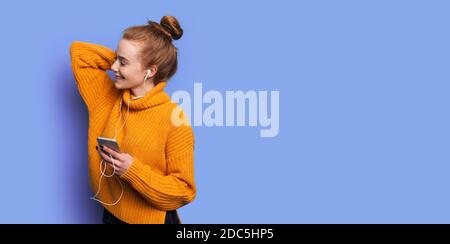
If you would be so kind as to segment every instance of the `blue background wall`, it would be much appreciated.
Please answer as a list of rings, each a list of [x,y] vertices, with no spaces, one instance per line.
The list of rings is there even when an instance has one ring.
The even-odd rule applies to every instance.
[[[204,90],[280,90],[280,133],[275,138],[260,138],[257,127],[195,127],[197,200],[179,211],[185,223],[449,223],[449,138],[450,38],[448,28],[450,21],[448,1],[216,1],[71,1],[18,1],[2,2],[0,18],[1,28],[1,130],[0,223],[100,223],[101,207],[89,199],[91,195],[87,177],[87,112],[79,95],[70,69],[69,46],[72,41],[79,40],[102,44],[115,49],[122,30],[131,25],[144,24],[148,18],[157,21],[164,15],[176,15],[185,31],[185,35],[175,43],[180,51],[179,70],[167,89],[169,93],[178,90],[193,91],[193,82],[202,82]]]

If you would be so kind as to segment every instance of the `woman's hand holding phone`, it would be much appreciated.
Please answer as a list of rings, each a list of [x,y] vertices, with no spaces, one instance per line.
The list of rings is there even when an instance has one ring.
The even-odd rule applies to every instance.
[[[112,167],[115,169],[115,174],[119,175],[120,176],[124,174],[128,169],[131,165],[133,161],[133,157],[130,155],[126,153],[120,153],[113,150],[103,145],[104,146],[97,147],[98,152],[99,152],[102,159]]]

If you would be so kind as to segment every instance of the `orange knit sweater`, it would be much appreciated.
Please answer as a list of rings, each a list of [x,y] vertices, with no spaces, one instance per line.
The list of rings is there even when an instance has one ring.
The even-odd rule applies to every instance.
[[[97,144],[96,138],[99,136],[113,138],[116,124],[119,119],[120,101],[123,100],[122,113],[117,130],[121,127],[124,122],[127,112],[127,104],[129,104],[129,115],[124,126],[120,131],[117,137],[121,152],[130,154],[134,159],[129,169],[120,177],[116,175],[110,178],[103,177],[99,194],[97,198],[106,203],[112,203],[118,199],[121,193],[120,181],[124,190],[121,200],[114,206],[103,205],[106,209],[123,221],[130,223],[164,223],[166,211],[177,209],[192,201],[196,195],[196,189],[194,181],[194,135],[191,127],[186,125],[176,126],[171,122],[171,112],[178,106],[171,102],[169,96],[164,92],[165,82],[159,83],[141,99],[130,100],[133,96],[129,89],[123,90],[116,89],[113,82],[106,72],[116,59],[115,52],[103,46],[77,41],[72,43],[70,50],[73,71],[79,92],[89,111],[88,151],[90,182],[94,192],[97,192],[99,186],[101,157],[95,148]],[[108,166],[107,174],[111,173],[112,169]]]

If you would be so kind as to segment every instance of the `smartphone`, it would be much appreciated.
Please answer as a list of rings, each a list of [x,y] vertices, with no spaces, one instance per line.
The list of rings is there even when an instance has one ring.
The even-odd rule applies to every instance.
[[[105,146],[119,153],[120,153],[119,145],[118,144],[116,140],[109,138],[102,137],[98,137],[97,140],[99,145],[101,146]]]

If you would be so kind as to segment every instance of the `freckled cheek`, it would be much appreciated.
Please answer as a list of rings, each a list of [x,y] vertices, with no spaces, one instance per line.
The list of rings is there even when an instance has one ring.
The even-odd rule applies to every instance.
[[[127,79],[127,81],[131,81],[135,79],[136,77],[135,78],[137,71],[132,67],[125,66],[127,67],[122,67],[120,71],[124,79]]]
[[[126,81],[130,83],[134,83],[134,81],[139,80],[139,78],[136,74],[138,71],[127,69],[128,70],[123,70],[121,74],[122,74],[122,75]]]

